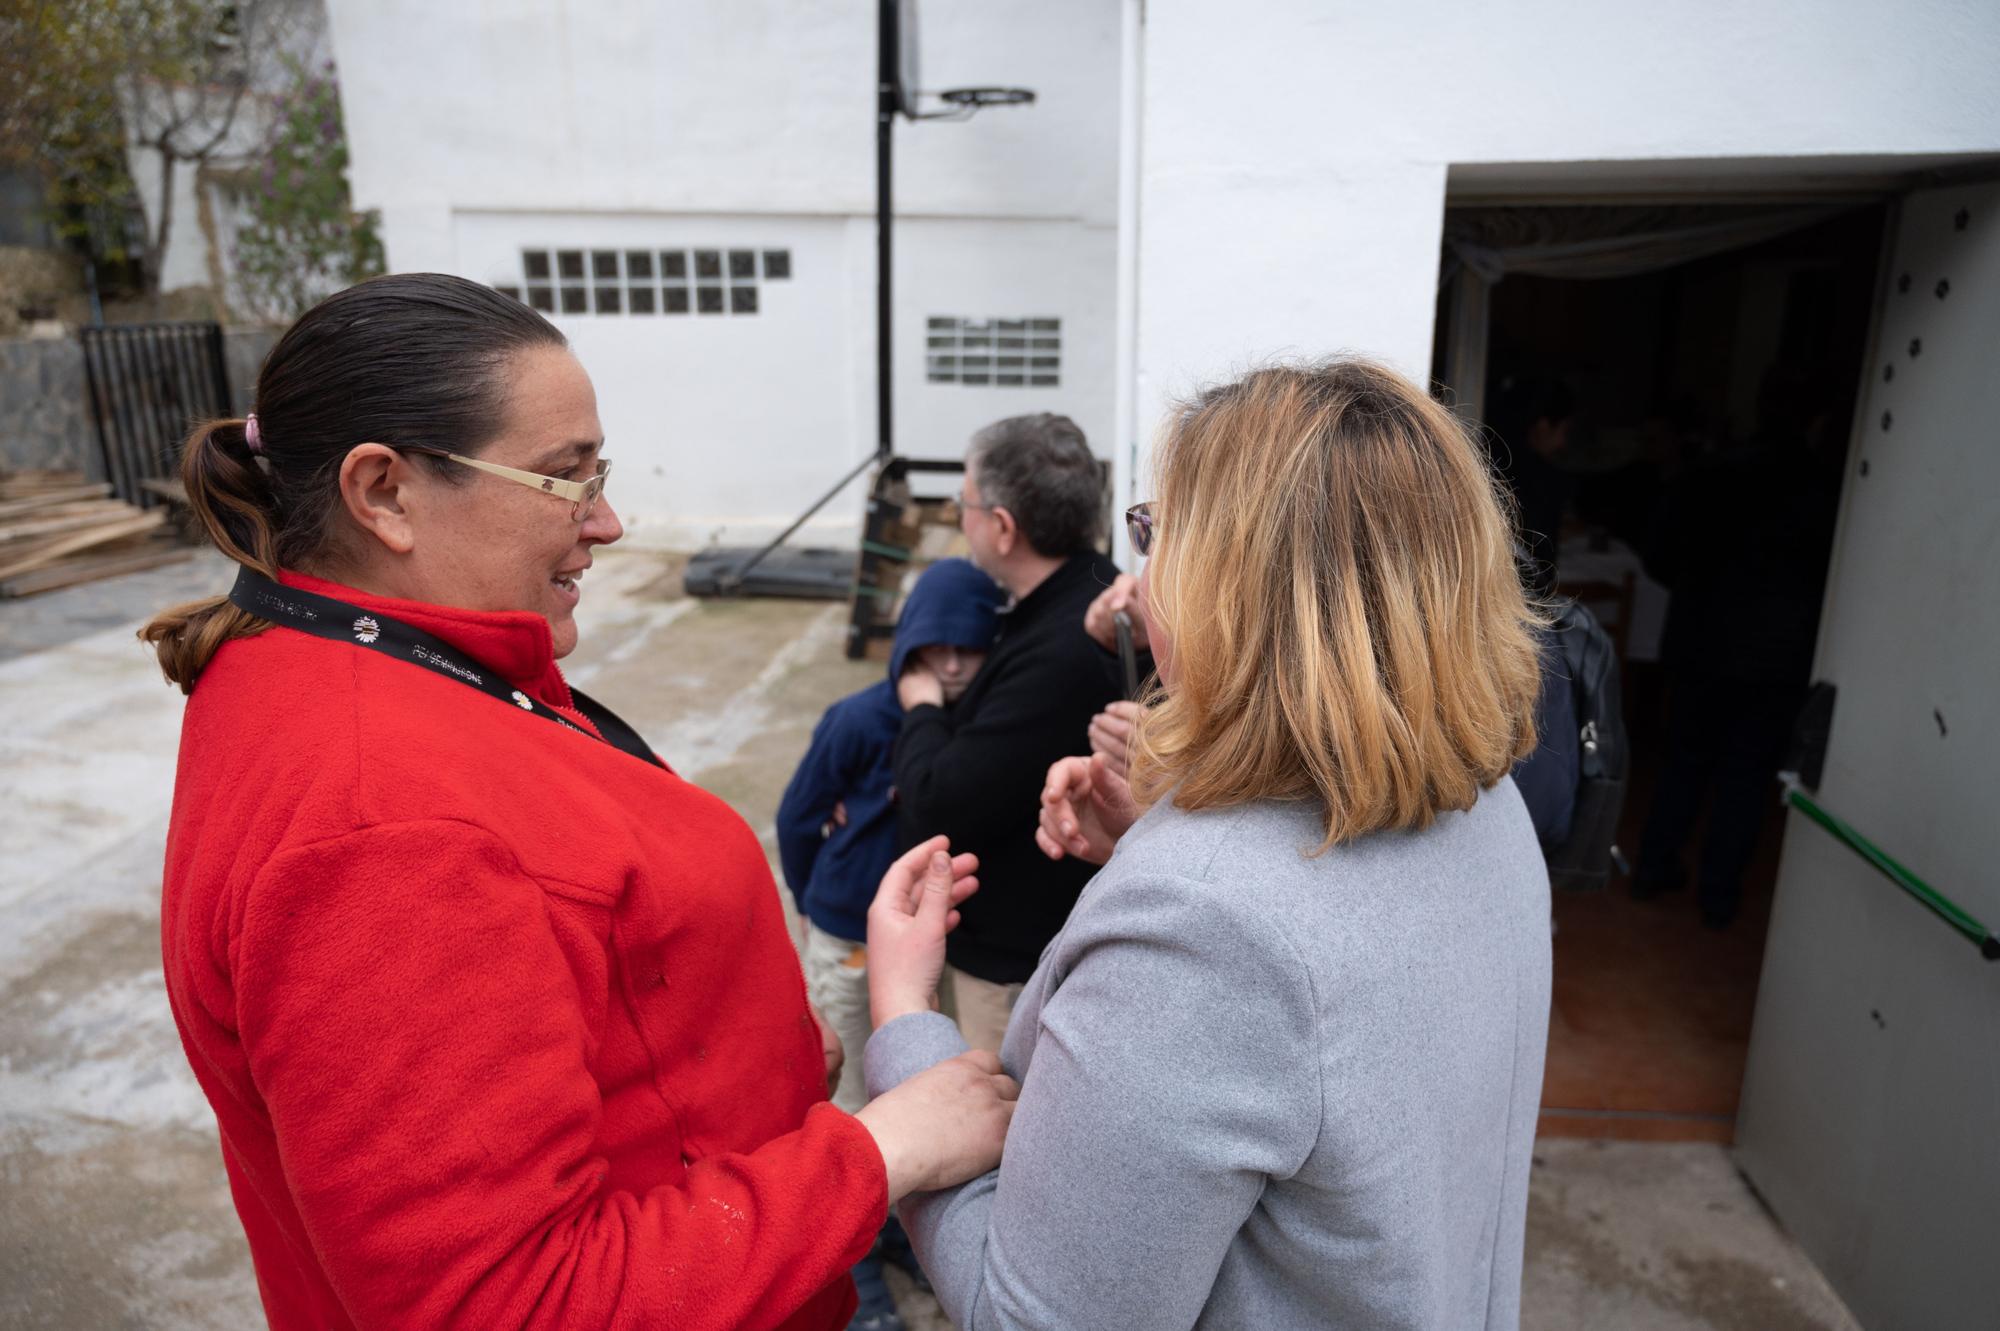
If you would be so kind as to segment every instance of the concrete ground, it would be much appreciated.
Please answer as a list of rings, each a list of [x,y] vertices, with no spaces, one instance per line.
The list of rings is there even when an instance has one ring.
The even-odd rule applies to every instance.
[[[0,898],[0,1328],[232,1328],[262,1325],[254,1283],[221,1168],[213,1119],[184,1061],[164,998],[157,934],[159,874],[182,706],[131,634],[153,608],[226,587],[231,570],[213,555],[195,563],[0,606]],[[1523,1325],[1533,1331],[1586,1328],[1614,1331],[1845,1331],[1855,1325],[1808,1261],[1762,1210],[1720,1147],[1546,1140],[1538,1147],[1530,1209]],[[842,659],[843,607],[783,602],[697,603],[680,597],[675,559],[645,552],[604,551],[585,587],[582,646],[568,664],[574,680],[629,718],[687,776],[720,793],[766,834],[778,797],[822,707],[873,678],[879,666]],[[891,1273],[912,1328],[946,1327],[934,1302]]]

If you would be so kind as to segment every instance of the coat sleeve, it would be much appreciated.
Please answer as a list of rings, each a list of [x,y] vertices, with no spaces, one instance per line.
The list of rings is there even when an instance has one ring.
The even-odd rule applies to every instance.
[[[826,841],[821,832],[836,804],[848,793],[852,782],[852,744],[839,723],[837,711],[829,710],[815,727],[808,751],[785,789],[775,819],[775,834],[782,872],[796,904],[803,910],[805,893],[812,876],[813,866]]]
[[[1321,1113],[1318,1018],[1309,977],[1292,946],[1271,923],[1218,898],[1214,887],[1165,879],[1119,883],[1119,907],[1075,918],[1043,965],[1060,955],[1070,968],[1046,984],[1001,1169],[959,1189],[912,1197],[900,1211],[946,1314],[965,1331],[1074,1327],[1190,1328],[1209,1298],[1224,1256],[1269,1179],[1296,1174],[1316,1142]],[[866,1052],[872,1094],[963,1047],[943,1018],[914,1013],[878,1029]],[[1006,1047],[1014,1055],[1022,1032],[1015,1030]]]
[[[749,1152],[691,1162],[672,1184],[638,1194],[606,1188],[607,1163],[594,1149],[605,1110],[591,1067],[596,1052],[586,1006],[606,999],[580,980],[575,959],[603,946],[558,888],[527,876],[501,841],[463,822],[433,820],[374,827],[283,853],[264,867],[238,905],[231,944],[240,1040],[277,1141],[287,1186],[322,1265],[355,1325],[487,1328],[594,1326],[775,1327],[864,1255],[885,1214],[886,1178],[867,1129],[829,1105],[812,1108],[801,1127]],[[681,1155],[681,1142],[665,1132],[658,1148],[668,1160]]]

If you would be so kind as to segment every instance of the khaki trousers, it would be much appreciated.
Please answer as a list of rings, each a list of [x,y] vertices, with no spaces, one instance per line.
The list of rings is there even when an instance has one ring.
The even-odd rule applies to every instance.
[[[844,1050],[840,1079],[831,1099],[835,1105],[850,1113],[858,1112],[867,1101],[863,1071],[863,1051],[872,1031],[865,947],[822,931],[808,920],[802,961],[809,997],[838,1037]]]
[[[944,978],[950,996],[941,995],[941,1002],[955,1019],[968,1046],[998,1054],[1015,1004],[1025,987],[1023,983],[999,984],[984,980],[947,965]]]

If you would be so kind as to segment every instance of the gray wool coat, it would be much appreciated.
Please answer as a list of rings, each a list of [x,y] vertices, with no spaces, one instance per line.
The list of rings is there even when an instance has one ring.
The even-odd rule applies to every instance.
[[[960,1188],[906,1199],[903,1220],[946,1311],[961,1328],[1249,1329],[1328,1328],[1510,1331],[1518,1325],[1526,1202],[1550,1005],[1549,893],[1544,861],[1519,794],[1505,779],[1465,812],[1446,814],[1424,831],[1377,834],[1313,858],[1322,830],[1313,807],[1269,802],[1190,815],[1163,800],[1131,829],[1044,954],[1013,1015],[1002,1058],[1023,1089],[1000,1170]],[[947,1018],[928,1012],[898,1018],[873,1035],[864,1057],[872,1095],[966,1048]]]

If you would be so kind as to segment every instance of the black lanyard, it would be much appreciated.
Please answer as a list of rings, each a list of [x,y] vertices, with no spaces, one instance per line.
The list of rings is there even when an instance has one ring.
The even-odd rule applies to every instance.
[[[324,639],[344,642],[388,655],[455,680],[520,709],[589,736],[590,732],[500,677],[440,639],[400,621],[339,600],[278,583],[244,565],[228,598],[239,608],[262,619]],[[575,708],[595,726],[605,742],[648,763],[665,766],[634,729],[602,705],[572,687]]]

